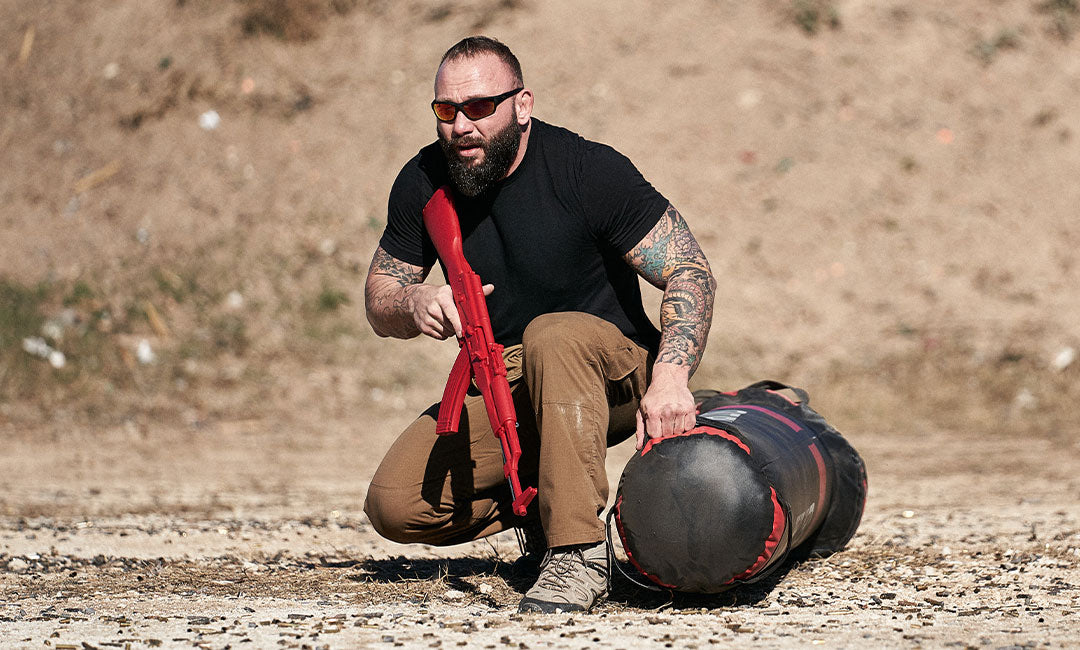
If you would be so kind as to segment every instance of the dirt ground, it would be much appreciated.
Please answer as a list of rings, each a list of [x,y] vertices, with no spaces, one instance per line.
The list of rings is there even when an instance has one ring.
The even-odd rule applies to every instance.
[[[611,599],[589,615],[518,616],[514,611],[524,585],[513,582],[507,563],[518,554],[512,536],[446,549],[400,546],[379,540],[359,510],[372,464],[358,453],[340,453],[348,430],[300,441],[268,422],[251,422],[229,431],[176,432],[163,441],[122,430],[98,431],[63,440],[6,439],[2,454],[3,562],[0,643],[6,647],[140,647],[149,646],[250,647],[454,647],[621,647],[798,646],[1062,647],[1075,645],[1080,604],[1080,509],[1077,453],[1042,438],[1015,439],[948,432],[919,432],[919,443],[898,435],[864,434],[857,438],[871,470],[871,498],[861,531],[845,552],[794,566],[764,584],[712,597],[660,596],[616,580]],[[618,448],[608,467],[616,477],[628,450]]]
[[[464,0],[449,6],[376,0],[0,0],[0,268],[0,646],[7,647],[681,647],[1070,647],[1080,638],[1080,330],[1080,184],[1080,8],[1071,0],[885,2],[793,0],[579,3],[568,0]],[[617,579],[610,598],[591,615],[522,617],[513,612],[522,590],[507,568],[518,552],[510,535],[445,549],[391,544],[375,535],[361,510],[367,483],[396,432],[437,397],[456,350],[450,342],[377,340],[364,323],[362,281],[382,227],[389,185],[403,162],[434,136],[429,108],[433,68],[445,47],[475,31],[503,38],[519,54],[541,118],[623,150],[688,219],[721,281],[709,350],[692,386],[731,389],[768,376],[801,386],[867,460],[871,491],[862,527],[846,551],[793,566],[762,584],[709,598],[649,594]],[[630,451],[613,449],[607,465],[613,486]]]

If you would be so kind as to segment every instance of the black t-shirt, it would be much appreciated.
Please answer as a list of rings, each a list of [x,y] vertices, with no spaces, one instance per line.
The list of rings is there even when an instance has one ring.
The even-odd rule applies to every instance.
[[[629,338],[650,349],[657,347],[659,334],[643,310],[636,272],[620,258],[643,239],[663,215],[669,202],[647,182],[628,159],[609,146],[591,142],[567,130],[533,119],[525,155],[519,167],[507,178],[475,198],[453,194],[462,230],[464,255],[483,283],[496,286],[487,302],[496,341],[506,345],[519,344],[525,327],[536,317],[546,313],[576,311],[590,313],[613,323]],[[438,257],[422,223],[422,209],[437,188],[449,184],[444,154],[437,143],[430,144],[409,161],[400,172],[390,193],[387,225],[379,244],[389,255],[415,266],[431,267]]]

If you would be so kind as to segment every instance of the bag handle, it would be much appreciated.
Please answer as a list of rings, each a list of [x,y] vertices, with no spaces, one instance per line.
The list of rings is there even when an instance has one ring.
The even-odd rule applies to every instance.
[[[808,406],[810,401],[808,393],[803,389],[785,384],[781,382],[773,380],[761,380],[746,387],[741,390],[761,389],[777,391],[782,390],[789,390],[799,398],[801,404]]]
[[[655,584],[642,582],[627,573],[616,559],[611,528],[612,519],[615,513],[614,505],[609,511],[606,517],[606,532],[608,557],[609,565],[615,566],[624,578],[636,585],[645,589],[658,592],[668,591],[670,593],[671,590],[664,589]]]

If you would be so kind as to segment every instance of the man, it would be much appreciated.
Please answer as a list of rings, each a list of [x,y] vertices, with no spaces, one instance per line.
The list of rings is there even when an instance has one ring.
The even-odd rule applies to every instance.
[[[459,433],[442,438],[434,434],[438,404],[425,411],[395,442],[371,481],[365,509],[377,532],[396,541],[448,545],[472,540],[512,527],[525,527],[531,546],[547,547],[537,580],[519,604],[521,612],[587,611],[606,593],[609,574],[603,522],[598,518],[607,502],[606,448],[636,433],[638,449],[647,438],[680,434],[695,425],[695,404],[687,383],[702,355],[710,325],[715,284],[709,265],[681,216],[617,151],[532,118],[533,94],[524,84],[518,60],[505,45],[487,37],[470,37],[447,50],[438,69],[434,86],[438,142],[422,149],[401,171],[390,193],[388,223],[372,261],[366,283],[367,317],[377,335],[409,338],[421,334],[442,340],[462,333],[450,288],[423,283],[438,257],[423,227],[421,210],[438,186],[450,184],[461,223],[465,256],[483,281],[496,342],[503,343],[519,424],[522,484],[538,486],[537,504],[523,520],[511,513],[499,442],[492,433],[481,398],[474,390],[466,399]],[[664,291],[658,334],[642,308],[637,275]]]

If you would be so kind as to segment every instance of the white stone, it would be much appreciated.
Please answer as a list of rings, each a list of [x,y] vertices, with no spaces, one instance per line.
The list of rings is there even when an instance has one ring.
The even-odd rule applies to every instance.
[[[1076,350],[1072,347],[1065,347],[1058,352],[1053,360],[1051,365],[1055,370],[1060,371],[1064,370],[1072,364],[1076,358]]]
[[[156,360],[156,356],[151,347],[149,341],[145,339],[141,339],[136,347],[136,357],[140,363],[146,365],[152,363]]]
[[[22,349],[29,354],[43,358],[47,358],[52,348],[47,344],[43,338],[39,337],[29,337],[22,340]]]
[[[1034,394],[1029,389],[1025,387],[1018,392],[1014,398],[1013,404],[1016,409],[1022,411],[1029,410],[1036,407],[1038,401]]]
[[[49,319],[43,324],[41,332],[44,337],[55,341],[59,340],[63,337],[64,329],[63,324],[56,320]]]
[[[14,572],[18,572],[23,571],[29,568],[29,564],[24,560],[20,558],[16,557],[9,560],[7,564],[7,570]]]
[[[200,115],[198,121],[200,127],[205,130],[214,130],[220,125],[221,119],[219,114],[214,110],[208,110]]]

